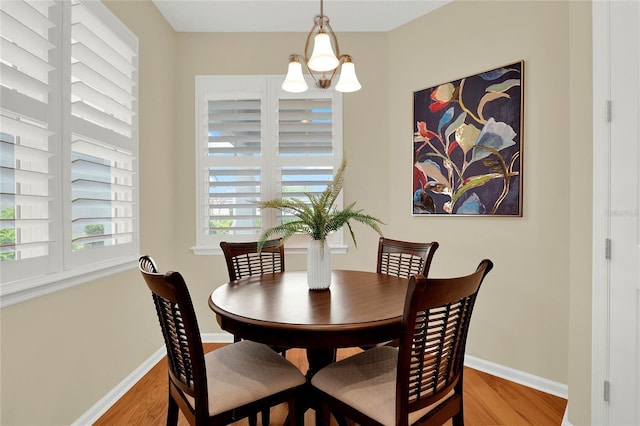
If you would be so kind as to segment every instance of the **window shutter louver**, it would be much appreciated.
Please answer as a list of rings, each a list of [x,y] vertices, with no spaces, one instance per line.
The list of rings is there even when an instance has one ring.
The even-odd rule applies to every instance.
[[[54,236],[50,228],[53,195],[50,185],[53,175],[51,160],[55,154],[50,119],[49,93],[53,90],[50,80],[56,67],[50,61],[55,44],[51,41],[55,38],[54,24],[49,18],[49,10],[53,2],[38,3],[36,7],[24,1],[2,1],[0,5],[0,46],[2,106],[0,116],[0,155],[1,159],[0,190],[0,261],[21,261],[48,256]],[[22,276],[17,271],[16,274],[7,276],[8,280]]]
[[[304,203],[309,204],[308,194],[318,195],[326,189],[327,183],[332,180],[334,171],[332,167],[307,167],[303,168],[291,167],[286,167],[281,169],[280,190],[276,197],[295,199]],[[293,216],[283,215],[279,212],[277,219],[278,223],[282,223],[282,221]]]
[[[241,100],[208,101],[208,114],[209,156],[261,156],[261,104],[260,99],[239,99]]]
[[[208,231],[209,235],[228,235],[257,234],[261,233],[261,222],[258,207],[253,203],[261,199],[261,168],[211,168],[209,176],[209,198]]]
[[[331,99],[309,99],[280,99],[279,104],[279,133],[278,138],[280,155],[333,155]]]

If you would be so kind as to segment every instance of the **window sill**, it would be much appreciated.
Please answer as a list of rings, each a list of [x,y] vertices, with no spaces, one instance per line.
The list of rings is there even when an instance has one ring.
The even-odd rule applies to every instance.
[[[59,273],[44,275],[40,277],[23,280],[5,284],[0,287],[0,309],[39,297],[51,293],[105,277],[113,274],[129,270],[137,266],[138,257],[131,256],[113,261],[90,265],[85,267]]]
[[[223,255],[222,251],[219,247],[203,246],[195,246],[191,248],[191,249],[195,255]],[[308,246],[299,246],[291,245],[285,247],[285,254],[306,254],[308,250]],[[332,254],[346,254],[349,246],[343,245],[331,245],[330,248]]]

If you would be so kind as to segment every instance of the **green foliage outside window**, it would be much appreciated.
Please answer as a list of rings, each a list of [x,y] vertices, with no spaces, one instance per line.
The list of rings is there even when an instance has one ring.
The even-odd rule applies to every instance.
[[[85,233],[88,235],[102,235],[104,232],[104,225],[102,224],[97,224],[95,225],[86,225],[84,228]]]
[[[220,219],[216,220],[210,219],[209,222],[209,229],[212,230],[212,233],[219,234],[228,234],[232,233],[227,229],[232,227],[234,220],[232,219]]]
[[[84,230],[86,235],[104,235],[104,224],[95,224],[93,225],[85,225]],[[104,241],[96,241],[84,243],[84,247],[104,246]]]
[[[16,233],[15,228],[0,228],[0,245],[11,245],[15,244],[16,240]],[[0,219],[6,219],[11,220],[15,219],[15,207],[8,207],[1,210],[0,213]],[[0,253],[0,261],[12,260],[15,259],[15,251]]]

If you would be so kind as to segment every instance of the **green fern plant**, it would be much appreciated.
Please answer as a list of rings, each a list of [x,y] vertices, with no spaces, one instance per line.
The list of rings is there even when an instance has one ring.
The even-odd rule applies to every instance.
[[[383,235],[379,225],[384,223],[379,219],[355,209],[355,202],[341,210],[336,209],[335,203],[343,187],[344,173],[347,161],[343,160],[332,181],[328,183],[326,189],[320,194],[305,193],[309,200],[310,204],[291,198],[283,198],[257,202],[263,208],[273,208],[294,215],[295,219],[265,230],[260,237],[258,245],[258,251],[262,248],[265,241],[274,236],[279,235],[284,241],[296,234],[308,234],[312,239],[321,241],[323,246],[327,236],[331,233],[338,230],[344,226],[348,228],[355,246],[357,247],[357,242],[352,228],[351,221],[360,222],[374,229],[378,234]]]

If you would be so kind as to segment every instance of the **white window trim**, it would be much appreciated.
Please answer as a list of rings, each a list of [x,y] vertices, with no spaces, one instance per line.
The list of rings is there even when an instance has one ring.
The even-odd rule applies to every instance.
[[[132,154],[134,163],[133,190],[133,241],[127,250],[127,254],[88,264],[69,263],[69,256],[64,256],[56,248],[47,257],[47,262],[64,266],[57,267],[54,272],[7,282],[0,283],[0,309],[48,294],[135,268],[139,257],[139,181],[137,100],[138,96],[136,83],[134,94],[136,101],[132,140]],[[60,113],[64,118],[54,118],[55,125],[51,129],[65,137],[70,137],[70,110],[68,89],[70,84],[70,63],[66,60],[70,58],[69,46],[64,45],[63,40],[69,40],[71,20],[68,13],[70,6],[66,1],[62,1],[63,12],[55,24],[60,26],[57,37],[58,61],[56,100],[61,106]],[[67,184],[70,180],[70,158],[71,140],[62,142],[58,141],[62,147],[59,155],[59,159],[53,167],[56,175],[55,180],[62,182],[56,192],[55,205],[52,220],[58,224],[70,219],[71,203],[71,194]],[[101,1],[91,0],[82,0],[85,5],[123,39],[134,45],[137,54],[138,48],[138,39]],[[52,231],[55,239],[70,245],[70,237],[61,235],[64,227],[56,225]]]
[[[281,75],[244,76],[232,75],[222,75],[214,76],[198,75],[195,79],[195,139],[196,148],[195,153],[196,168],[195,173],[196,197],[196,243],[191,249],[195,255],[223,255],[219,245],[203,242],[204,238],[199,231],[203,225],[200,213],[201,206],[198,198],[204,195],[200,188],[203,184],[201,172],[206,166],[201,154],[201,142],[198,138],[207,126],[208,117],[200,112],[201,103],[205,102],[203,98],[205,89],[219,83],[224,79],[230,81],[243,81],[249,86],[258,79],[266,79],[269,83],[270,97],[285,98],[307,97],[309,94],[291,94],[278,89],[278,94],[273,93],[274,82],[278,82],[278,86],[284,80],[285,76]],[[292,237],[285,242],[285,254],[305,254],[308,248],[309,240],[307,236],[302,235]],[[348,247],[344,242],[344,232],[342,229],[335,232],[328,244],[332,254],[346,254]],[[333,142],[335,154],[332,163],[335,172],[338,168],[343,156],[342,131],[334,133]],[[333,102],[333,120],[337,125],[342,130],[342,99],[339,95]],[[244,241],[257,240],[258,236],[252,237],[240,237],[230,235],[228,241]],[[312,81],[308,81],[310,91],[316,90],[320,92],[324,89],[315,89]],[[342,199],[341,193],[339,202],[341,207]]]
[[[2,285],[0,296],[0,308],[3,308],[72,287],[109,276],[118,273],[133,269],[137,266],[139,256],[136,255],[125,258],[107,261],[97,264],[88,265],[54,274],[16,281]]]

